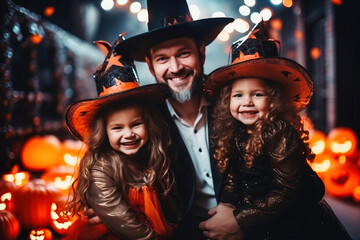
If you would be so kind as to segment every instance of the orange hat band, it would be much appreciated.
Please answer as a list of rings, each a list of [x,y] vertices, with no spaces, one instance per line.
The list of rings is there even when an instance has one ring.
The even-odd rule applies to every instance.
[[[138,82],[122,82],[118,80],[115,79],[116,83],[116,85],[114,85],[108,88],[105,88],[103,85],[103,90],[99,95],[99,97],[115,93],[117,93],[132,89],[140,86]]]

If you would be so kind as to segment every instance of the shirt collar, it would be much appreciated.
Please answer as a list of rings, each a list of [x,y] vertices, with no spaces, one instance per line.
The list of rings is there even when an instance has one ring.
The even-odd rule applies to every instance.
[[[175,118],[181,119],[172,106],[168,99],[166,99],[166,103],[170,114],[172,117],[177,117]],[[201,97],[199,109],[199,113],[201,113],[204,107],[206,107],[210,105],[209,101],[202,95]]]

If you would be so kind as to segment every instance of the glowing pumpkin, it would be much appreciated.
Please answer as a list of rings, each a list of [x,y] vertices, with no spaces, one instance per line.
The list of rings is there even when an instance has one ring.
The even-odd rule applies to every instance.
[[[357,137],[355,133],[352,129],[345,127],[337,127],[339,128],[335,128],[330,131],[327,137],[330,151],[334,153],[334,154],[338,154],[342,155],[349,156],[353,154],[357,148],[358,141]]]
[[[16,207],[14,212],[19,221],[22,228],[27,229],[50,226],[50,215],[51,205],[56,197],[62,193],[52,184],[48,183],[41,179],[33,179],[23,186],[19,188],[15,191],[15,205]]]
[[[356,187],[355,188],[353,192],[353,198],[356,202],[360,202],[360,184]]]
[[[323,179],[325,186],[326,191],[332,195],[336,197],[344,198],[352,196],[354,189],[358,186],[359,180],[359,175],[357,171],[353,168],[345,164],[337,164],[330,169]]]
[[[45,228],[37,228],[32,230],[31,230],[29,234],[29,240],[52,240],[53,238],[52,232],[49,229]]]
[[[73,178],[74,168],[69,166],[55,166],[45,171],[45,172],[41,177],[41,179],[54,184],[55,186],[65,194],[68,194],[68,192],[74,180]]]
[[[5,210],[1,210],[0,213],[0,239],[5,240],[13,240],[17,239],[18,236],[20,231],[20,225],[16,217],[9,211]]]
[[[19,173],[19,167],[17,164],[13,166],[13,167],[9,173],[6,173],[1,177],[5,180],[10,182],[14,182],[17,186],[22,186],[28,182],[30,178],[30,173],[25,171],[20,171]]]
[[[28,169],[36,171],[42,171],[48,168],[56,165],[60,160],[62,151],[61,144],[60,140],[56,137],[52,135],[48,135],[44,136],[35,136],[27,140],[24,145],[21,152],[21,160],[24,166]]]
[[[7,210],[12,212],[14,209],[14,201],[13,197],[14,193],[18,187],[15,183],[6,181],[4,180],[0,180],[0,210]]]
[[[327,139],[325,133],[322,132],[317,130],[313,130],[309,135],[309,141],[311,145],[311,148],[315,155],[316,154],[320,154],[324,152],[326,148],[327,143]]]
[[[68,196],[63,195],[55,199],[51,206],[51,225],[54,230],[58,233],[61,234],[65,234],[69,228],[77,219],[77,215],[74,215],[74,217],[70,217],[70,215],[63,209],[68,198]]]
[[[317,172],[319,176],[321,178],[330,170],[331,166],[335,161],[334,157],[330,154],[326,152],[322,152],[324,153],[318,154],[316,155],[315,159],[311,162],[309,162],[309,164],[315,172]]]
[[[86,147],[84,143],[80,141],[68,139],[67,139],[62,142],[63,154],[63,158],[61,164],[65,164],[70,166],[75,167],[81,158],[83,157],[86,150]]]

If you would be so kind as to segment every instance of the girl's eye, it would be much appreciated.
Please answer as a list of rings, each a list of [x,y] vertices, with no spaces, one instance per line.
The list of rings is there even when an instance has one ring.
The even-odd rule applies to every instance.
[[[242,97],[242,94],[238,93],[237,93],[232,96],[234,97]]]
[[[135,122],[133,125],[134,127],[139,126],[143,124],[143,122]]]
[[[255,93],[254,96],[257,97],[262,97],[266,95],[262,93],[261,93]]]

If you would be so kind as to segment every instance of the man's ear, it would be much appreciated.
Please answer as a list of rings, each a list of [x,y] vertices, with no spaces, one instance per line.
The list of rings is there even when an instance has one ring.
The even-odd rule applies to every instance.
[[[205,54],[206,50],[206,48],[204,44],[201,44],[199,49],[200,59],[202,65],[204,65],[206,56]]]
[[[149,58],[146,56],[145,59],[145,61],[147,65],[149,70],[153,76],[155,76],[153,67]]]

